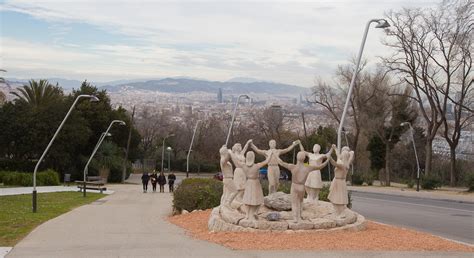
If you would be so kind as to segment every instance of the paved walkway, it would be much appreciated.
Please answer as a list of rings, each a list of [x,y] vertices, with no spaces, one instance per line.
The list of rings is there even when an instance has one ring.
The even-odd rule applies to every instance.
[[[472,257],[472,254],[460,253],[404,252],[339,252],[277,251],[234,251],[218,245],[188,237],[182,229],[167,222],[164,218],[170,214],[172,198],[169,193],[142,193],[140,185],[127,184],[110,186],[115,193],[93,203],[75,209],[43,224],[37,228],[18,244],[14,248],[7,256],[8,258],[21,257],[181,257],[305,257],[368,257],[445,257],[449,256],[462,257]]]
[[[8,187],[6,188],[0,188],[0,196],[13,195],[28,194],[32,194],[33,187]],[[73,185],[69,186],[41,186],[37,187],[37,191],[38,193],[59,192],[74,191],[78,191],[78,189],[76,185],[72,186]],[[114,191],[109,190],[102,192],[105,194],[112,194],[113,192]],[[89,192],[100,192],[97,190],[86,190]]]

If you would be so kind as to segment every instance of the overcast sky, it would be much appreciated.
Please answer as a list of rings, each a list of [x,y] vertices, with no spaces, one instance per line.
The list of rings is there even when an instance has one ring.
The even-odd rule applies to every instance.
[[[234,77],[248,77],[310,87],[317,75],[326,78],[332,75],[336,66],[344,63],[357,53],[365,24],[370,18],[382,18],[385,11],[407,7],[422,7],[435,5],[437,1],[374,0],[318,1],[304,2],[290,1],[266,2],[242,1],[82,1],[0,1],[1,16],[0,67],[9,71],[4,77],[29,78],[58,77],[77,80],[106,81],[122,79],[153,78],[176,76],[185,76],[224,81]],[[383,36],[382,30],[371,29],[367,42],[365,56],[375,63],[378,57],[388,50],[379,42]]]

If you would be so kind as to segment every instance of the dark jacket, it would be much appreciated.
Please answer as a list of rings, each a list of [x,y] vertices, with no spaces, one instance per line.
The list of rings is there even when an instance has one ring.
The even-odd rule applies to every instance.
[[[154,185],[156,185],[158,180],[158,178],[157,174],[152,174],[150,177],[151,183]]]
[[[141,178],[143,183],[148,183],[148,182],[150,178],[151,177],[147,174],[149,173],[143,173]]]
[[[170,185],[174,184],[175,179],[176,181],[176,176],[173,174],[169,174],[168,177],[168,182]]]
[[[166,183],[166,178],[165,176],[160,174],[158,177],[157,182],[158,180],[158,184],[163,185],[167,184]]]

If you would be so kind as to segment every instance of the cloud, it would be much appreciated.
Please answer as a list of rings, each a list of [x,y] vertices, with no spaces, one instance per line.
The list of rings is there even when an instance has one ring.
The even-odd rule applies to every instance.
[[[49,46],[34,44],[34,34],[29,41],[16,41],[20,46],[15,48],[12,44],[12,39],[4,45],[5,63],[23,69],[33,63],[36,67],[47,64],[50,70],[57,67],[79,76],[78,72],[110,80],[122,75],[148,77],[184,75],[219,80],[225,80],[235,76],[257,76],[262,79],[307,86],[311,85],[315,76],[328,76],[337,63],[345,62],[358,50],[365,22],[370,18],[383,16],[383,11],[403,5],[430,5],[433,1],[414,3],[399,1],[329,1],[303,2],[281,1],[272,3],[243,1],[227,3],[215,1],[91,1],[36,1],[14,0],[5,2],[1,9],[30,15],[37,20],[50,23],[50,29],[56,31],[56,43],[68,37],[70,24],[86,24],[131,40],[127,43],[117,43],[89,44],[85,42],[78,42],[53,49]],[[371,58],[386,51],[377,39],[383,35],[380,31],[371,30],[367,44],[366,57]],[[89,60],[89,67],[85,62],[82,58]],[[66,56],[67,61],[57,57]],[[50,53],[54,58],[48,59]]]

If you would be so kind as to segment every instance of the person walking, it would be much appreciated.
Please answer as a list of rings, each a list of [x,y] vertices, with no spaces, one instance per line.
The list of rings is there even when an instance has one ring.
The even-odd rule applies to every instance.
[[[164,186],[166,183],[166,178],[163,172],[164,171],[161,171],[159,176],[158,177],[157,181],[158,181],[159,186],[160,184],[160,192],[164,192]]]
[[[153,192],[156,192],[156,188],[158,177],[156,172],[154,170],[154,172],[151,176],[151,178],[150,176],[152,186]]]
[[[172,171],[168,176],[169,192],[173,192],[174,190],[174,183],[176,179],[176,177]]]
[[[148,188],[148,184],[150,177],[148,173],[147,172],[143,172],[142,176],[141,177],[142,182],[143,186],[143,192],[146,193]]]

